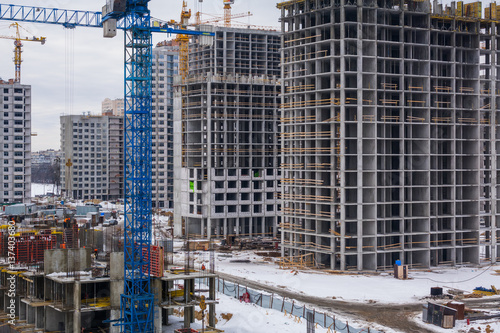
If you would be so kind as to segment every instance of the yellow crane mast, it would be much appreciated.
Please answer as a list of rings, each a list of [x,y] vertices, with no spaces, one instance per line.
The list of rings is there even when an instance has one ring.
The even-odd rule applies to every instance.
[[[185,34],[179,34],[176,39],[179,43],[179,73],[182,79],[182,83],[185,83],[186,78],[188,74],[189,68],[189,36]],[[189,20],[191,17],[191,10],[187,8],[187,2],[183,0],[183,4],[181,12],[180,25],[179,29],[186,29],[189,24]]]
[[[230,27],[231,25],[231,5],[235,4],[234,3],[234,0],[223,0],[224,8],[224,26],[226,27]]]
[[[24,37],[20,37],[20,28],[22,28],[17,22],[10,24],[10,27],[16,27],[16,36],[0,36],[0,38],[5,39],[10,39],[14,40],[15,50],[14,48],[14,53],[15,75],[15,82],[20,82],[21,76],[21,68],[22,56],[21,58],[22,51],[23,41],[39,42],[44,46],[47,37],[37,37],[33,36],[32,38]]]

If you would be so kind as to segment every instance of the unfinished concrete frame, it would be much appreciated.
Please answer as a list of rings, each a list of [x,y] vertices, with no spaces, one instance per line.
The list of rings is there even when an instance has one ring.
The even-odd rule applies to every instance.
[[[250,236],[267,235],[277,235],[277,203],[275,195],[278,190],[278,154],[279,142],[276,134],[278,130],[279,58],[279,33],[257,30],[226,28],[215,28],[216,38],[210,46],[201,46],[198,39],[190,49],[190,75],[186,82],[183,97],[179,89],[174,105],[175,113],[174,140],[182,150],[173,154],[176,161],[175,210],[176,234],[180,235],[187,226],[190,233],[205,237],[236,235]]]
[[[497,141],[498,90],[500,67],[497,63],[499,22],[454,16],[454,9],[442,14],[442,7],[436,6],[432,13],[429,1],[351,0],[307,0],[282,2],[283,49],[282,162],[283,173],[282,192],[282,255],[295,256],[314,252],[316,265],[337,269],[375,270],[389,268],[398,259],[412,267],[430,267],[449,264],[484,264],[496,262],[499,250],[497,212]]]

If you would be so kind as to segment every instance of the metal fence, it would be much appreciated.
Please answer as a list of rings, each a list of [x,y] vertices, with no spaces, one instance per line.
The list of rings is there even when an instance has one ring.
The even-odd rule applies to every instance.
[[[329,332],[348,333],[359,333],[363,332],[376,333],[380,333],[379,331],[368,328],[355,328],[349,325],[348,322],[344,323],[325,313],[315,311],[315,309],[309,309],[305,306],[297,306],[294,301],[287,301],[284,297],[277,295],[264,293],[260,291],[256,291],[246,286],[242,286],[236,283],[229,282],[222,279],[217,279],[217,287],[218,291],[224,294],[241,300],[244,295],[247,291],[250,296],[250,302],[255,304],[264,308],[273,309],[292,316],[303,318],[306,320],[312,316],[312,322],[326,329],[329,329]]]

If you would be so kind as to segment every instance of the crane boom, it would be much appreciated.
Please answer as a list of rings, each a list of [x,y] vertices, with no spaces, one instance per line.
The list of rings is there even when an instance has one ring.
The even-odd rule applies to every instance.
[[[29,6],[6,4],[0,4],[0,20],[8,20],[22,22],[29,22],[61,25],[71,27],[79,26],[90,27],[102,27],[102,13],[98,12],[71,10],[52,8],[45,8]]]
[[[151,147],[152,97],[152,32],[171,33],[181,33],[187,35],[214,35],[213,33],[171,28],[159,22],[152,22],[148,5],[149,0],[108,0],[105,17],[99,12],[76,11],[0,4],[0,20],[11,20],[62,25],[71,28],[78,26],[95,27],[102,27],[107,20],[117,20],[117,28],[125,30],[125,64],[124,68],[125,92],[125,212],[124,239],[124,292],[121,296],[121,317],[116,325],[121,326],[122,332],[154,333],[154,298],[150,283],[150,252],[152,223],[151,214]]]

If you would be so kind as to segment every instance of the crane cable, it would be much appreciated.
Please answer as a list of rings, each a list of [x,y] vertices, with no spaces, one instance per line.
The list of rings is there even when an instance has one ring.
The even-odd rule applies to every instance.
[[[72,115],[74,106],[74,42],[74,29],[70,28],[66,28],[65,31],[65,113]]]

